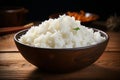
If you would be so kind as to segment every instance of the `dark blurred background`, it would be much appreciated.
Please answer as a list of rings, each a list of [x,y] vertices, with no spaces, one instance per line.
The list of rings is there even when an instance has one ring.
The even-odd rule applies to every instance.
[[[28,15],[27,13],[27,17],[26,19],[30,21],[42,21],[48,19],[49,15],[54,14],[52,13],[56,13],[63,12],[63,13],[69,11],[78,11],[83,10],[87,12],[96,13],[96,14],[100,15],[100,19],[104,19],[103,20],[112,15],[120,15],[120,11],[118,3],[120,3],[116,0],[0,0],[0,7],[11,6],[19,6],[27,8],[29,11]]]

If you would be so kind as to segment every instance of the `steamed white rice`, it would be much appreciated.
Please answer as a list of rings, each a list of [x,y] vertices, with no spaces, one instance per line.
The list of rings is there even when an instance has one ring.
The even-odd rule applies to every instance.
[[[90,29],[82,25],[81,25],[80,21],[74,19],[76,18],[65,15],[60,15],[58,18],[54,19],[50,19],[45,21],[40,24],[38,25],[40,26],[34,26],[29,29],[26,34],[25,34],[20,37],[19,42],[23,43],[24,44],[37,47],[46,48],[70,48],[81,47],[93,45],[98,43],[106,39],[104,38],[106,37],[102,37],[100,34],[100,32],[94,32],[93,29]]]

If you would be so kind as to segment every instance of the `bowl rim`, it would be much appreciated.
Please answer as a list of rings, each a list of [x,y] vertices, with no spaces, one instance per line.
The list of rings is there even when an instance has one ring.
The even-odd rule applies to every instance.
[[[15,37],[18,35],[23,32],[25,32],[26,33],[30,28],[22,30],[21,30],[16,33],[15,32],[14,39],[14,43],[15,41],[20,44],[28,47],[40,49],[49,50],[74,50],[85,49],[95,47],[100,44],[101,44],[107,41],[108,42],[110,37],[109,36],[107,33],[99,29],[93,28],[91,28],[95,31],[98,31],[103,34],[104,34],[104,35],[106,39],[100,42],[99,42],[96,44],[91,45],[87,46],[80,47],[70,48],[47,48],[37,47],[25,44],[22,43],[18,41],[19,40]],[[89,28],[89,27],[88,26],[88,28]],[[22,35],[23,35],[23,34],[22,33]]]

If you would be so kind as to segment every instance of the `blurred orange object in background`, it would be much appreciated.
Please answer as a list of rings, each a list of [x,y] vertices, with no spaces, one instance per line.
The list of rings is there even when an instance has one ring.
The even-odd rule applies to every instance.
[[[96,20],[100,17],[98,15],[91,13],[86,13],[85,11],[81,10],[79,11],[81,12],[71,12],[69,11],[66,13],[67,15],[75,17],[76,20],[80,20],[82,22],[87,22]]]

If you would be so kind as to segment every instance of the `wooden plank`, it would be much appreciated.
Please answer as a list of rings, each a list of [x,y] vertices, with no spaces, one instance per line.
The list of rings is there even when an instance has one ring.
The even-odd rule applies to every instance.
[[[120,51],[120,32],[107,32],[109,36],[110,37],[109,42],[107,46],[105,51]]]
[[[18,49],[17,49],[13,39],[14,35],[15,34],[7,34],[9,35],[0,36],[0,51],[18,51]]]
[[[2,79],[5,80],[82,80],[80,79],[85,80],[90,80],[88,79],[94,80],[92,79],[97,80],[95,79],[104,80],[116,80],[120,79],[120,52],[104,52],[103,54],[96,62],[89,66],[81,70],[79,70],[75,72],[68,73],[62,74],[52,74],[40,72],[37,68],[38,67],[36,67],[25,60],[21,55],[22,54],[16,53],[1,53],[0,56],[0,80]]]
[[[6,69],[5,70],[7,69],[8,70],[14,69],[15,70],[22,70],[23,69],[24,70],[33,68],[36,66],[34,66],[25,60],[21,54],[19,53],[1,53],[0,56],[0,69],[2,70]]]

